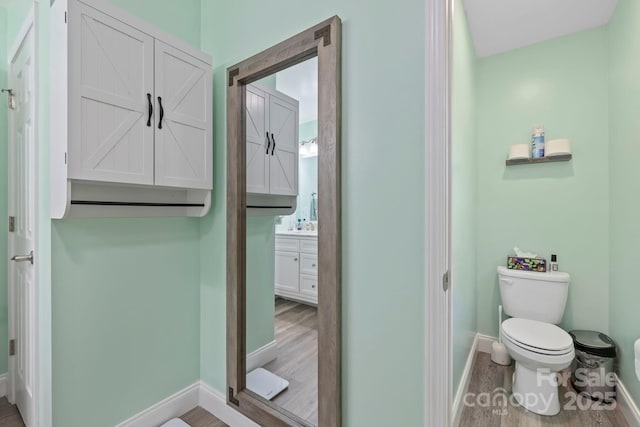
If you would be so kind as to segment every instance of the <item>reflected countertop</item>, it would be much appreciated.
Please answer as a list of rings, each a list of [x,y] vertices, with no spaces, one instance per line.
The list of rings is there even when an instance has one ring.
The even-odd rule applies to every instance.
[[[284,230],[280,231],[276,231],[276,236],[285,236],[306,237],[317,237],[317,230],[313,231],[309,231],[301,230],[302,231],[294,230]]]

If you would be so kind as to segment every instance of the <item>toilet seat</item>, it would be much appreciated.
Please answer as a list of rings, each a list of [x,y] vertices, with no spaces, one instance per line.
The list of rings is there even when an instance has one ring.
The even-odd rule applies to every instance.
[[[543,355],[550,356],[562,356],[573,352],[573,341],[568,333],[555,325],[534,320],[518,318],[511,318],[504,321],[501,326],[503,339],[520,348]]]

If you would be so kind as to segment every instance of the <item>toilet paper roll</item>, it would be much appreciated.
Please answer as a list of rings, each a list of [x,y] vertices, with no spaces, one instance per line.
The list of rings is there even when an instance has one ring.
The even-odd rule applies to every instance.
[[[556,140],[551,140],[545,143],[545,157],[551,157],[571,154],[571,148],[569,139],[554,139]]]
[[[509,155],[508,160],[526,159],[530,158],[530,151],[529,144],[515,144],[510,147]]]

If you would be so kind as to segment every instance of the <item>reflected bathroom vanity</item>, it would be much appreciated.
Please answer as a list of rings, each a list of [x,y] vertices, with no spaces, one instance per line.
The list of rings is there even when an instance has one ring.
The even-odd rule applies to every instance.
[[[275,295],[307,303],[318,304],[318,244],[317,232],[297,231],[276,232],[275,245]]]

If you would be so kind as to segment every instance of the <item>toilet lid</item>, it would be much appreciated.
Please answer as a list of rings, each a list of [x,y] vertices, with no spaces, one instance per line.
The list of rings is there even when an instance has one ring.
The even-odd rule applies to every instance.
[[[549,323],[526,319],[516,318],[510,318],[502,323],[503,334],[512,340],[537,349],[551,351],[563,351],[573,347],[573,341],[571,337],[568,333],[557,326]]]

